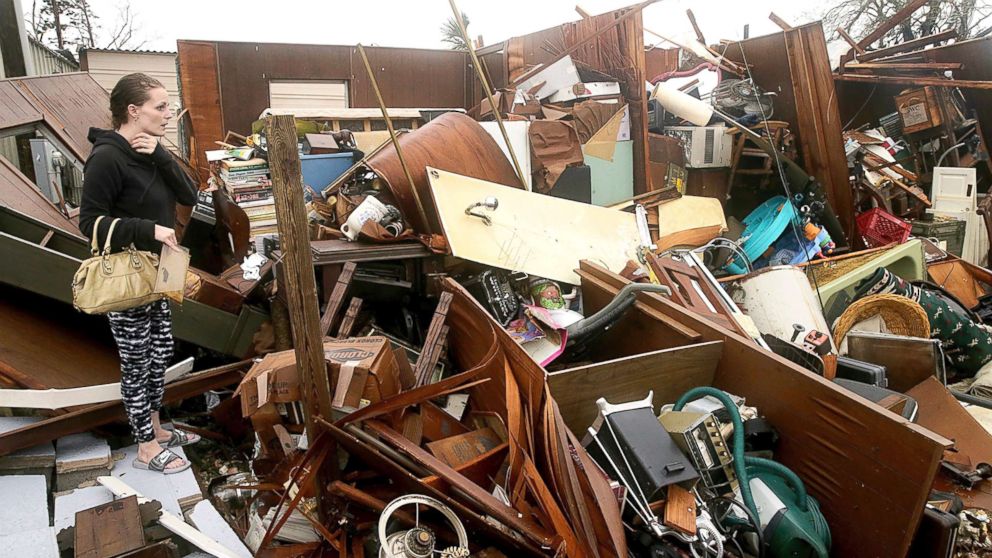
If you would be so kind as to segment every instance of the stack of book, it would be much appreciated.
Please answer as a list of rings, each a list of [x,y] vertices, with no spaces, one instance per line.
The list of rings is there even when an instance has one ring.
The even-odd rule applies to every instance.
[[[220,160],[218,177],[231,196],[233,201],[243,208],[249,219],[251,237],[277,232],[274,201],[272,193],[272,184],[267,161],[255,158],[243,161],[239,160]]]

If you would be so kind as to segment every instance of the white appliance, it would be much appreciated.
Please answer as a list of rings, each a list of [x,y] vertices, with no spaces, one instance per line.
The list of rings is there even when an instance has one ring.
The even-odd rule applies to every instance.
[[[691,126],[670,126],[665,128],[665,134],[679,139],[682,143],[685,150],[686,166],[690,168],[712,168],[729,167],[731,162],[733,143],[735,136],[728,134],[729,128],[722,126],[707,126],[703,127]]]

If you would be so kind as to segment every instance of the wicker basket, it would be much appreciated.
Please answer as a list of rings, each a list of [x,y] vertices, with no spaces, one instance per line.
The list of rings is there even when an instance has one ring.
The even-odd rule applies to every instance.
[[[893,294],[878,294],[864,297],[851,304],[838,319],[834,327],[834,342],[839,348],[848,331],[857,324],[879,314],[892,334],[922,338],[930,338],[930,329],[928,316],[922,307],[916,302],[904,296]]]

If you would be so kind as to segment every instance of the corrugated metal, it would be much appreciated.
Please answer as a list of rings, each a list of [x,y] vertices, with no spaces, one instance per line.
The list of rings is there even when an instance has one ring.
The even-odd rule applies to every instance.
[[[14,137],[5,137],[0,139],[0,158],[1,158],[7,161],[16,168],[19,168],[19,158],[17,149],[16,138]]]
[[[30,47],[30,53],[34,63],[36,75],[46,75],[77,72],[79,71],[79,65],[73,61],[69,60],[48,48],[38,41],[34,39],[29,39]]]
[[[181,104],[175,53],[168,53],[87,49],[80,57],[85,57],[85,67],[94,80],[109,93],[121,77],[131,73],[139,72],[147,74],[163,83],[172,103]],[[166,129],[166,138],[172,145],[179,146],[177,122],[174,118]]]
[[[269,108],[279,109],[288,108],[299,108],[304,109],[315,108],[319,109],[348,107],[348,98],[347,81],[320,81],[316,80],[296,81],[279,81],[275,80],[269,82]]]
[[[27,78],[17,78],[0,81],[0,129],[34,123],[43,124],[67,146],[72,156],[84,162],[91,150],[91,145],[86,138],[90,126],[110,128],[109,95],[88,73],[71,73]]]

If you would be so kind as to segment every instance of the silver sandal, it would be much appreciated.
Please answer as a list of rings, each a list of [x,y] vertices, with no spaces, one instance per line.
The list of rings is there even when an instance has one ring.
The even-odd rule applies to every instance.
[[[201,440],[200,436],[194,433],[190,433],[179,429],[173,429],[169,440],[165,443],[160,442],[161,446],[168,448],[185,446],[191,444],[197,443]]]
[[[168,469],[168,465],[178,459],[184,459],[168,449],[164,449],[147,463],[135,458],[131,465],[137,469],[158,472],[165,474],[174,474],[184,471],[192,465],[189,460],[185,460],[185,465]]]

